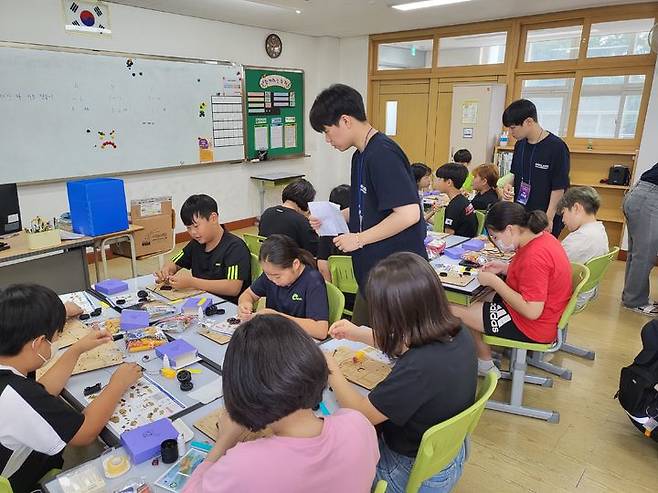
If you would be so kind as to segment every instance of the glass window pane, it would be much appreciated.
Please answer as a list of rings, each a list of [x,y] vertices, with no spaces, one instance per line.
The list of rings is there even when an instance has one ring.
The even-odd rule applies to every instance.
[[[443,67],[497,64],[504,63],[507,32],[498,32],[483,34],[441,38],[439,42],[438,66]]]
[[[528,62],[556,60],[560,60],[577,59],[579,54],[579,46],[581,41],[582,31],[582,26],[571,26],[545,29],[529,30],[527,36],[524,60]]]
[[[588,138],[634,139],[645,77],[644,75],[627,75],[618,76],[585,77],[583,80],[576,122],[575,137]]]
[[[397,101],[386,101],[386,107],[385,122],[386,120],[385,129],[385,134],[388,136],[395,136],[397,127]]]
[[[654,18],[648,19],[640,19],[598,23],[592,24],[590,34],[587,52],[587,57],[599,57],[633,55],[649,54],[650,50],[648,42],[648,34],[654,23]]]
[[[522,98],[531,100],[537,107],[539,121],[542,127],[563,138],[566,134],[573,89],[575,78],[560,78],[558,79],[529,79],[523,81],[521,96]]]
[[[383,43],[378,45],[378,70],[391,70],[431,68],[432,64],[433,39],[427,40],[423,40],[388,43]]]

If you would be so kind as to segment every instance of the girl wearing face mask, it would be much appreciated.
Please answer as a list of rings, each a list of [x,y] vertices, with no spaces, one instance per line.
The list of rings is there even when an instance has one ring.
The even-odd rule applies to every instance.
[[[557,324],[571,296],[571,266],[564,250],[558,240],[546,231],[548,220],[546,214],[541,211],[526,212],[521,204],[510,202],[498,202],[492,206],[486,217],[485,224],[491,239],[502,252],[516,252],[510,263],[496,261],[485,264],[477,277],[481,285],[491,287],[496,293],[491,301],[475,303],[468,307],[451,305],[452,312],[458,317],[474,332],[478,356],[478,370],[481,375],[491,371],[499,372],[492,361],[490,348],[481,340],[480,333],[525,342],[551,343],[557,338]]]

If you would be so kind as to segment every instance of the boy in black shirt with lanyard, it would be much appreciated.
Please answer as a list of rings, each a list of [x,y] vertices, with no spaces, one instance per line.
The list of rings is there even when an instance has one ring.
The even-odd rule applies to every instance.
[[[520,99],[510,104],[503,114],[503,125],[509,128],[511,134],[516,140],[511,168],[511,178],[513,174],[513,184],[508,181],[503,188],[503,200],[513,201],[523,204],[527,211],[540,210],[545,211],[549,220],[548,230],[557,238],[563,227],[562,218],[557,214],[557,204],[569,185],[570,156],[568,147],[562,139],[541,127],[537,120],[537,111],[535,106],[530,100]]]
[[[341,84],[335,84],[320,93],[315,100],[310,112],[310,123],[317,132],[325,133],[325,140],[338,150],[345,151],[356,146],[352,159],[350,208],[344,210],[345,217],[348,221],[350,232],[336,237],[333,243],[344,253],[352,252],[353,265],[360,292],[356,297],[353,315],[354,323],[364,324],[368,322],[367,305],[363,294],[369,271],[380,260],[395,252],[408,251],[426,257],[424,242],[425,234],[416,187],[408,159],[400,147],[391,139],[375,130],[367,121],[362,97],[354,88]],[[320,226],[320,221],[310,217],[312,227],[317,230]]]
[[[155,273],[157,283],[165,282],[177,289],[193,288],[220,296],[233,303],[237,303],[238,296],[247,288],[251,279],[251,256],[246,244],[239,238],[226,230],[219,222],[217,202],[206,194],[190,196],[183,204],[180,215],[191,237],[191,241],[167,263],[161,271]],[[192,269],[192,276],[174,275],[182,268]]]

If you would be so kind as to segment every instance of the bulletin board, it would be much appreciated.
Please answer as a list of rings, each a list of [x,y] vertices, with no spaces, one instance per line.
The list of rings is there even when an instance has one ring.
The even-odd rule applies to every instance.
[[[285,157],[304,155],[304,74],[302,70],[288,69],[269,69],[261,67],[245,67],[245,78],[246,96],[245,101],[247,117],[246,129],[247,139],[247,159],[256,159],[259,150],[268,150],[267,160]]]

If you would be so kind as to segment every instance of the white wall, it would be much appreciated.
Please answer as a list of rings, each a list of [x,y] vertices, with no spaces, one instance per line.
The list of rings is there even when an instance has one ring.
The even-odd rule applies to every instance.
[[[353,85],[365,95],[367,75],[367,37],[340,40],[328,37],[312,37],[279,32],[284,45],[282,56],[276,60],[269,59],[264,50],[264,40],[269,31],[261,29],[110,4],[112,35],[108,37],[65,33],[61,2],[57,0],[0,0],[0,40],[148,54],[229,60],[244,64],[300,68],[305,71],[305,107],[306,117],[317,92],[338,80]],[[255,172],[301,171],[315,184],[320,199],[326,198],[332,187],[349,179],[349,153],[340,154],[325,143],[322,136],[313,131],[307,120],[305,128],[305,145],[308,158],[252,164],[215,165],[187,170],[158,171],[135,175],[117,176],[125,180],[127,199],[173,194],[175,208],[179,207],[188,195],[195,193],[208,193],[219,201],[223,221],[231,221],[258,215],[258,193],[249,176]],[[35,215],[53,217],[68,209],[65,182],[19,186],[22,221],[28,221]],[[267,204],[276,203],[281,195],[279,190],[267,195]],[[0,170],[11,163],[0,163]]]

